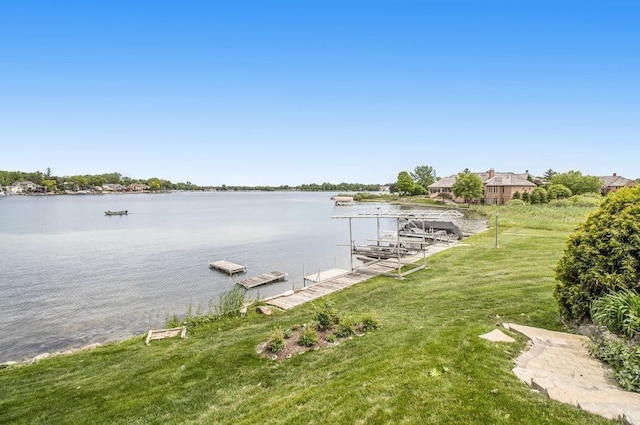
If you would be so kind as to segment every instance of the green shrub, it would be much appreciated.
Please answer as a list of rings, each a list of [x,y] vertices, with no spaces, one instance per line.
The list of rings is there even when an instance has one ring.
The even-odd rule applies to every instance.
[[[345,338],[350,336],[355,335],[356,328],[355,321],[349,316],[344,316],[338,324],[336,328],[335,335],[340,338]]]
[[[318,334],[316,330],[311,326],[306,326],[302,331],[298,343],[303,346],[310,347],[314,345],[318,342]]]
[[[292,329],[288,328],[283,331],[283,335],[285,339],[290,339],[292,335]]]
[[[532,192],[530,198],[530,202],[533,204],[544,204],[548,202],[548,197],[546,189],[542,187],[536,187]]]
[[[548,206],[559,207],[570,207],[575,206],[573,202],[571,200],[567,199],[557,199],[549,202]]]
[[[332,334],[328,334],[330,335],[327,335],[326,340],[327,342],[332,343],[336,341],[336,335]]]
[[[597,324],[606,327],[612,332],[632,339],[636,334],[640,334],[640,295],[629,290],[608,294],[592,302],[590,311],[592,320]]]
[[[559,281],[554,290],[554,295],[557,301],[561,315],[567,320],[578,321],[590,318],[590,308],[592,301],[609,293],[627,289],[640,292],[640,211],[640,186],[633,189],[624,188],[604,198],[599,208],[586,219],[569,238],[562,257],[556,267],[556,277]]]
[[[592,193],[584,193],[586,194],[572,196],[569,200],[571,201],[574,206],[587,207],[594,207],[600,205],[603,199],[601,195]]]
[[[506,207],[513,208],[518,208],[523,207],[527,204],[520,198],[516,199],[515,198],[511,200],[506,204]]]
[[[550,184],[547,189],[547,193],[550,200],[565,199],[571,197],[572,193],[570,189],[565,186],[561,184]]]
[[[339,323],[340,319],[338,314],[332,303],[328,301],[325,301],[322,308],[318,308],[318,307],[314,305],[314,312],[313,319],[316,323],[317,329],[320,330],[327,330],[332,328],[335,324]]]
[[[378,329],[381,325],[376,312],[372,310],[363,313],[361,320],[363,332],[364,331],[366,332]]]
[[[614,376],[622,388],[629,391],[640,392],[640,346],[633,347],[621,341],[605,341],[599,344],[591,344],[589,348],[590,353],[611,366]]]
[[[232,317],[240,315],[240,310],[244,303],[245,294],[245,290],[238,286],[235,286],[234,288],[220,295],[220,300],[219,304],[216,308],[216,315],[223,317]]]
[[[269,350],[273,352],[273,353],[277,353],[283,350],[285,345],[285,340],[284,335],[282,329],[276,327],[272,331],[268,345]]]
[[[165,322],[165,326],[168,328],[172,328],[177,327],[182,325],[182,323],[179,318],[176,314],[173,314],[171,318],[166,317]]]

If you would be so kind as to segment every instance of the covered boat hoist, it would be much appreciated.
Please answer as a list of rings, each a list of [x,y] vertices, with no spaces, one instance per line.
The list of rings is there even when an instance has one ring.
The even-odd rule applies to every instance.
[[[354,268],[354,257],[369,259],[367,266],[384,261],[397,261],[397,272],[384,274],[400,278],[406,275],[425,268],[426,264],[426,252],[429,246],[435,244],[441,236],[432,230],[428,232],[430,222],[447,222],[452,223],[453,219],[463,217],[462,213],[456,210],[410,210],[382,211],[378,208],[374,211],[365,211],[333,216],[332,219],[349,219],[349,233],[350,265],[352,272]],[[352,219],[375,219],[377,228],[377,238],[373,240],[374,244],[363,246],[357,246],[353,238]],[[380,218],[387,219],[396,219],[396,231],[391,235],[381,235]],[[424,231],[418,236],[413,234],[411,237],[403,236],[406,223],[419,223]],[[422,252],[423,265],[415,265],[415,255]],[[402,273],[403,266],[412,267]],[[410,261],[406,260],[411,256]]]

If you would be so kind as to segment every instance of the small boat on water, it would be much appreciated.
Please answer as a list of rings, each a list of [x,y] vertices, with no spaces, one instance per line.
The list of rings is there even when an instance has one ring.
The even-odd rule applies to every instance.
[[[110,211],[105,211],[105,215],[109,216],[120,215],[128,215],[128,210],[113,211],[109,210]]]
[[[350,205],[353,203],[354,198],[349,196],[336,196],[331,199],[335,201],[335,206],[339,206]]]

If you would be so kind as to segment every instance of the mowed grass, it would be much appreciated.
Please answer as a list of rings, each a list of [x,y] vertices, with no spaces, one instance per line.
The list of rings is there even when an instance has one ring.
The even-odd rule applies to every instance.
[[[562,253],[569,232],[590,210],[573,210],[571,226],[557,224],[555,217],[548,218],[546,228],[541,223],[544,207],[530,207],[529,213],[510,217],[508,209],[500,210],[499,249],[494,248],[495,234],[492,230],[467,239],[464,246],[455,247],[429,259],[429,268],[400,280],[381,276],[328,297],[340,311],[355,313],[374,308],[382,324],[382,328],[329,349],[308,352],[282,362],[269,361],[254,352],[257,344],[267,339],[274,326],[287,327],[309,321],[313,306],[307,305],[266,317],[251,311],[246,318],[228,319],[191,329],[187,340],[168,339],[145,346],[142,337],[89,352],[53,358],[31,365],[0,370],[0,423],[257,424],[595,424],[609,421],[540,395],[519,381],[511,371],[514,359],[525,345],[525,340],[516,334],[517,344],[492,343],[477,337],[496,328],[498,323],[512,322],[562,331],[552,294],[554,266]],[[529,216],[536,225],[529,228]]]

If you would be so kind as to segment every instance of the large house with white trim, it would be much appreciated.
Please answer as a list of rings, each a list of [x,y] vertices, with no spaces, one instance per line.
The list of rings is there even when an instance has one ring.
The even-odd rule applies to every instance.
[[[488,205],[503,205],[510,201],[516,192],[522,194],[526,192],[530,193],[538,186],[530,181],[528,172],[518,174],[510,172],[496,172],[493,168],[485,172],[473,173],[481,179],[483,183],[483,202]],[[428,186],[429,194],[430,198],[443,198],[452,199],[457,202],[464,202],[464,199],[457,198],[453,195],[452,186],[456,182],[458,175],[453,175],[441,179]]]
[[[17,181],[7,187],[8,193],[13,195],[31,193],[44,193],[45,191],[44,186],[38,185],[30,181]]]

